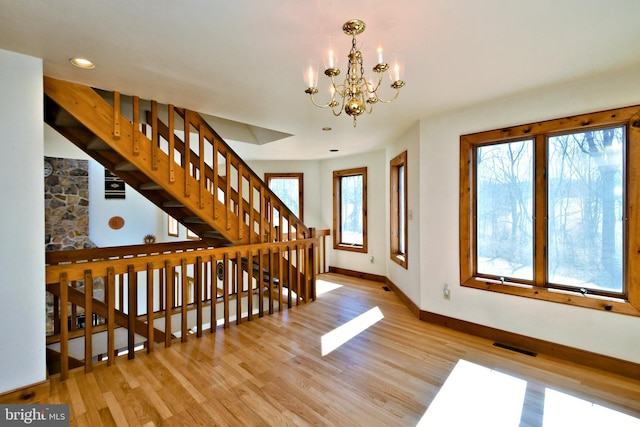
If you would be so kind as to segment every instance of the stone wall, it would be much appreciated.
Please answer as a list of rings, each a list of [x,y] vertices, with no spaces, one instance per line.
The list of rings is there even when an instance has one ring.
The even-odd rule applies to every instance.
[[[53,171],[49,177],[45,177],[45,251],[92,248],[96,246],[88,237],[89,223],[89,193],[88,160],[81,160],[44,157],[53,167]]]

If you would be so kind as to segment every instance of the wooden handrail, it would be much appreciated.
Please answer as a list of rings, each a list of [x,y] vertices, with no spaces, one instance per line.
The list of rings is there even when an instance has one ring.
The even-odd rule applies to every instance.
[[[191,240],[190,241],[172,242],[150,244],[130,245],[113,247],[52,251],[46,252],[45,257],[45,261],[47,265],[52,265],[64,263],[73,263],[106,259],[126,258],[180,251],[198,250],[210,247],[205,241]]]

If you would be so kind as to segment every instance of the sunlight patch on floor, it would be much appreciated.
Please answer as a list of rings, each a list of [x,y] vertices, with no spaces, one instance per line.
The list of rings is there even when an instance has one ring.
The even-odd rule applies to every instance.
[[[344,285],[337,284],[332,282],[328,282],[323,280],[317,279],[316,282],[316,296],[319,296],[323,294],[328,293],[343,286]]]
[[[542,393],[527,393],[527,381],[463,360],[459,360],[433,401],[417,425],[422,426],[454,427],[461,426],[519,427],[523,421],[523,405],[543,408],[541,427],[564,427],[569,426],[592,427],[610,426],[623,427],[640,427],[640,419],[571,395],[548,388]]]
[[[543,427],[564,427],[570,425],[574,425],[583,427],[588,426],[640,427],[640,419],[625,414],[555,390],[547,388],[545,391],[544,414],[544,420]]]
[[[460,359],[417,426],[474,426],[515,427],[519,426],[527,382],[522,380],[464,360]]]
[[[321,337],[321,341],[322,357],[328,354],[384,318],[384,316],[378,306],[373,308],[331,331]]]

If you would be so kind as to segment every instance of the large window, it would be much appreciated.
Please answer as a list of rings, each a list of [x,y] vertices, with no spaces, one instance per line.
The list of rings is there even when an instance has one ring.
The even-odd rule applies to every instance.
[[[640,316],[640,253],[640,216],[637,212],[640,199],[640,107],[632,107],[461,136],[460,240],[461,284],[465,286]]]
[[[367,252],[367,167],[337,171],[333,171],[334,195],[334,228],[333,232],[334,238],[334,248],[362,252]]]
[[[293,213],[303,222],[303,173],[265,173],[265,180],[268,186]]]
[[[390,207],[390,257],[393,261],[406,268],[408,264],[407,242],[407,153],[406,151],[391,160],[390,165],[390,190],[391,194]]]

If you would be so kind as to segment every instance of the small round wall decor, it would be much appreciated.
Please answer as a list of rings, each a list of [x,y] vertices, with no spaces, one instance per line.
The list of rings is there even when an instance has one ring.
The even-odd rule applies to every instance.
[[[110,218],[108,223],[110,228],[117,230],[121,229],[124,226],[125,222],[123,218],[119,216],[115,216],[111,218]]]

